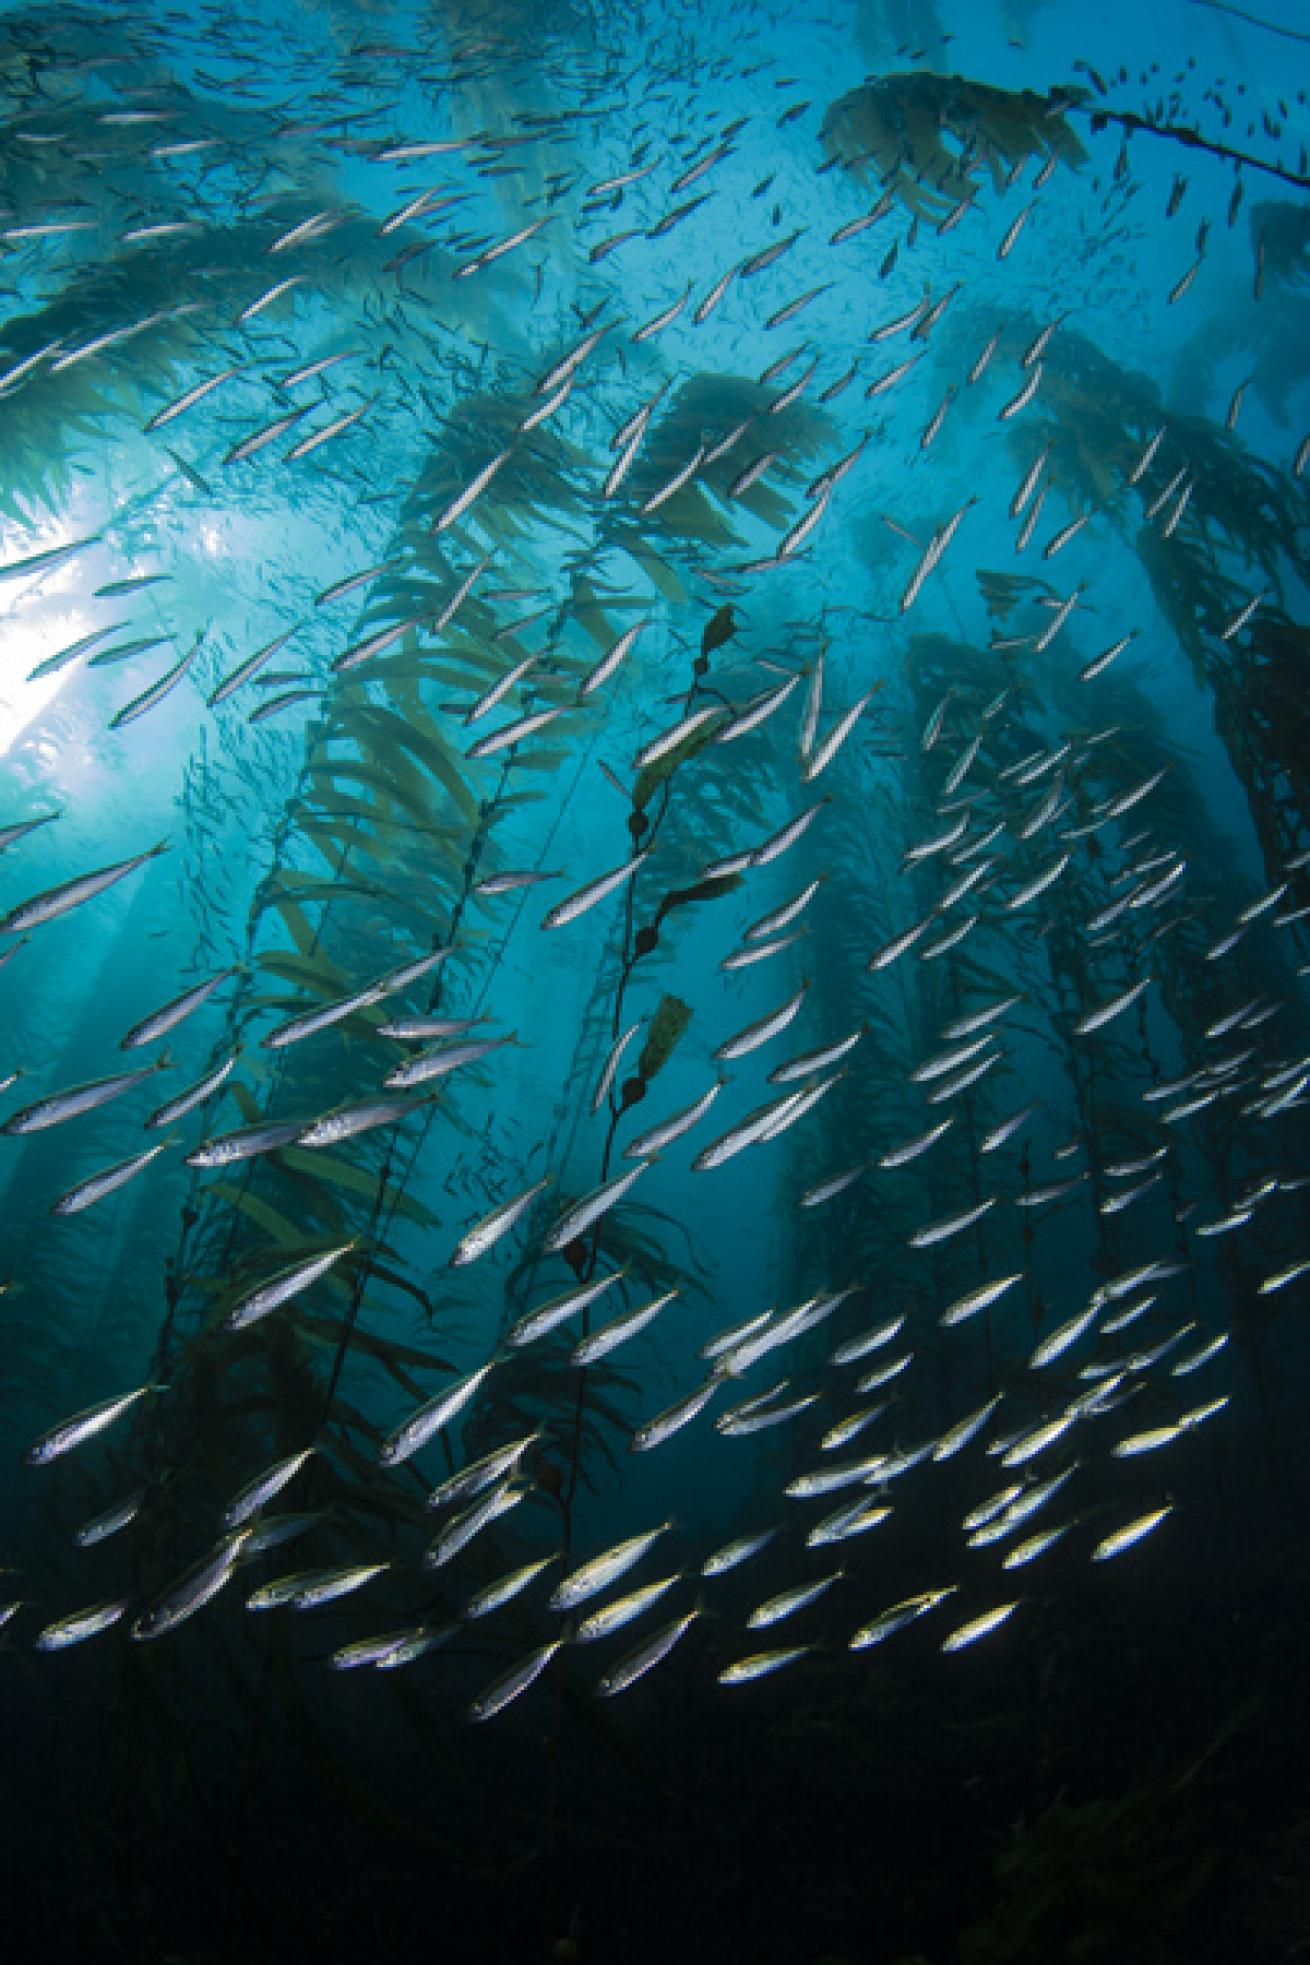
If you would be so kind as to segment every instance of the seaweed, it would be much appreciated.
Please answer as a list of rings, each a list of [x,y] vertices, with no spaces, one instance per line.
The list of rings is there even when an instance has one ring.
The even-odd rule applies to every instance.
[[[1287,286],[1298,287],[1310,283],[1310,214],[1305,205],[1281,200],[1256,202],[1250,209],[1248,223],[1251,240],[1258,253],[1262,253],[1266,277]]]
[[[1030,90],[1008,91],[969,78],[920,72],[887,73],[842,96],[826,110],[821,133],[825,148],[861,182],[873,174],[892,190],[911,213],[938,221],[962,204],[972,202],[984,171],[998,190],[1009,170],[1026,158],[1056,156],[1074,168],[1085,162],[1086,152],[1064,117],[1087,93],[1065,89],[1047,96]]]

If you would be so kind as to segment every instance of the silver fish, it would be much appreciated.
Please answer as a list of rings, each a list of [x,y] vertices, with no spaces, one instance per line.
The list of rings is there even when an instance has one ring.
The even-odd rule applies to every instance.
[[[782,828],[759,846],[748,857],[748,864],[755,866],[766,865],[779,858],[795,844],[823,810],[829,800],[821,798],[805,809]]]
[[[701,1097],[664,1120],[636,1135],[624,1149],[624,1158],[652,1158],[663,1148],[682,1136],[702,1119],[723,1087],[723,1079],[715,1081]]]
[[[186,1164],[203,1168],[223,1167],[268,1152],[275,1152],[295,1141],[306,1123],[301,1120],[284,1122],[261,1122],[205,1141],[185,1157]]]
[[[630,1442],[631,1451],[645,1451],[657,1447],[699,1415],[711,1401],[726,1377],[728,1368],[726,1363],[716,1367],[702,1384],[637,1429]]]
[[[682,1577],[681,1571],[638,1588],[591,1613],[579,1623],[573,1633],[574,1642],[591,1642],[604,1637],[634,1620],[665,1595]]]
[[[297,1609],[309,1609],[334,1601],[362,1587],[390,1566],[387,1562],[299,1572],[291,1576],[276,1579],[259,1587],[247,1598],[246,1607],[254,1612],[289,1605]]]
[[[247,657],[216,686],[207,699],[208,706],[212,708],[225,700],[254,676],[295,634],[296,628],[285,631]]]
[[[497,1362],[493,1359],[423,1405],[388,1436],[378,1454],[379,1465],[396,1466],[417,1453],[470,1402]]]
[[[322,1115],[296,1135],[296,1144],[309,1149],[323,1149],[380,1127],[397,1124],[414,1113],[424,1109],[425,1100],[373,1098],[336,1108]]]
[[[869,959],[867,966],[870,972],[876,972],[891,965],[919,941],[938,918],[935,909],[878,949]]]
[[[761,1532],[736,1538],[712,1553],[702,1564],[701,1573],[704,1578],[712,1578],[724,1574],[746,1562],[768,1545],[776,1536],[778,1531],[775,1527]]]
[[[558,1611],[572,1610],[607,1588],[634,1567],[673,1524],[669,1519],[650,1531],[623,1540],[572,1571],[560,1582],[549,1601],[549,1608]]]
[[[980,1286],[954,1300],[941,1314],[939,1321],[945,1327],[953,1327],[990,1307],[1022,1279],[1022,1271],[1013,1273]]]
[[[854,728],[877,689],[877,684],[856,701],[852,707],[837,719],[822,741],[813,748],[802,772],[802,781],[808,783],[817,778],[833,759]]]
[[[727,1686],[748,1683],[769,1675],[806,1656],[814,1647],[808,1644],[794,1647],[769,1650],[749,1655],[733,1662],[718,1673],[718,1683]]]
[[[493,1051],[516,1041],[513,1032],[503,1038],[466,1041],[422,1052],[394,1068],[382,1082],[388,1089],[408,1089],[445,1075],[465,1065],[476,1062]]]
[[[641,1026],[640,1018],[616,1039],[610,1050],[590,1106],[593,1116],[598,1113],[608,1097],[624,1053]]]
[[[728,1062],[748,1054],[769,1041],[789,1024],[801,1010],[808,987],[808,983],[802,983],[800,989],[782,1005],[720,1044],[711,1054],[716,1062]]]
[[[214,390],[241,372],[239,366],[232,366],[197,384],[152,416],[143,427],[146,434],[162,428],[206,397]]]
[[[680,1291],[673,1289],[624,1313],[579,1343],[571,1353],[570,1362],[579,1367],[588,1365],[605,1356],[649,1325],[670,1302],[677,1298]]]
[[[274,421],[231,446],[222,461],[225,467],[246,460],[275,441],[297,422],[312,407],[308,402],[278,417]]]
[[[128,1609],[131,1599],[123,1596],[68,1615],[45,1626],[33,1641],[35,1648],[44,1651],[62,1650],[90,1639],[117,1623]]]
[[[130,1072],[95,1080],[61,1093],[51,1095],[14,1113],[0,1128],[4,1133],[21,1135],[46,1129],[98,1108],[140,1085],[157,1070],[170,1068],[169,1060],[162,1057],[151,1064]]]
[[[63,1218],[80,1212],[111,1194],[138,1176],[171,1141],[167,1141],[103,1169],[74,1186],[51,1205],[49,1213]]]
[[[1001,1395],[998,1394],[948,1430],[934,1446],[932,1457],[936,1461],[942,1461],[953,1457],[972,1441],[984,1427],[1000,1403]]]
[[[37,818],[0,827],[0,852],[4,851],[39,829],[59,818],[61,814],[56,812],[46,814]]]
[[[715,1423],[718,1431],[726,1437],[743,1437],[784,1423],[812,1407],[821,1396],[817,1393],[805,1394],[782,1405],[770,1404],[780,1388],[742,1402],[719,1416]]]
[[[110,1427],[138,1401],[151,1393],[166,1389],[153,1382],[148,1382],[128,1393],[86,1409],[57,1425],[41,1436],[28,1448],[23,1457],[26,1464],[33,1466],[45,1465],[71,1451]]]
[[[671,305],[634,332],[631,338],[635,342],[641,342],[650,338],[659,333],[673,321],[684,309],[690,297],[694,283],[689,282],[682,296]]]
[[[529,1490],[512,1480],[504,1480],[451,1519],[422,1552],[423,1570],[438,1570],[458,1556],[486,1528],[523,1502]]]
[[[750,1630],[767,1628],[800,1610],[827,1593],[845,1574],[840,1569],[831,1575],[806,1584],[794,1586],[766,1600],[756,1607],[747,1619],[746,1628]]]
[[[1053,1529],[1042,1531],[1013,1546],[1002,1559],[1002,1568],[1009,1570],[1028,1565],[1057,1544],[1067,1534],[1071,1524],[1065,1523]]]
[[[615,1696],[629,1687],[665,1658],[693,1624],[699,1614],[700,1607],[673,1621],[622,1658],[599,1680],[596,1688],[599,1695],[606,1697]]]
[[[495,1449],[448,1477],[427,1495],[426,1506],[431,1509],[440,1509],[455,1501],[481,1492],[494,1485],[515,1467],[522,1457],[542,1435],[537,1430],[504,1446]]]
[[[619,637],[583,681],[579,689],[580,696],[585,698],[610,679],[631,651],[643,629],[650,624],[647,620],[635,624]]]
[[[288,1485],[308,1462],[316,1449],[309,1447],[278,1462],[240,1490],[223,1510],[224,1527],[235,1529],[247,1522]]]
[[[539,653],[534,651],[515,664],[488,686],[465,713],[464,720],[466,727],[478,722],[486,715],[515,687],[540,659]]]
[[[550,1231],[543,1245],[546,1252],[558,1252],[583,1235],[591,1225],[620,1200],[647,1169],[650,1161],[642,1161],[639,1165],[601,1185],[567,1210]]]
[[[288,463],[299,461],[346,430],[363,417],[378,399],[375,394],[353,410],[342,414],[327,424],[296,443],[282,461]]]
[[[1024,1465],[1064,1437],[1075,1420],[1075,1415],[1066,1412],[1053,1419],[1042,1423],[1014,1440],[1000,1456],[1002,1465],[1008,1467]]]
[[[1074,1026],[1075,1034],[1084,1035],[1092,1033],[1111,1021],[1134,1003],[1150,985],[1154,978],[1146,977],[1120,994],[1081,1017]]]
[[[732,742],[757,728],[780,708],[800,682],[800,675],[794,675],[776,687],[764,692],[741,710],[728,722],[715,731],[713,741],[717,744]]]
[[[539,1194],[550,1184],[551,1177],[548,1173],[504,1203],[500,1204],[465,1233],[450,1257],[451,1267],[465,1266],[480,1258],[519,1220]]]
[[[519,1595],[547,1568],[557,1559],[554,1555],[527,1562],[475,1593],[466,1604],[463,1615],[468,1619],[474,1620],[491,1613]]]
[[[581,888],[548,911],[541,923],[542,929],[552,929],[568,925],[602,901],[633,877],[648,856],[648,852],[639,852],[631,861]]]
[[[130,1028],[120,1040],[120,1049],[138,1048],[167,1034],[204,1004],[227,979],[238,971],[230,966],[206,981],[181,994]]]
[[[380,1665],[395,1654],[414,1635],[409,1629],[388,1633],[378,1637],[360,1640],[342,1647],[332,1654],[328,1662],[334,1670],[348,1670]]]
[[[925,1591],[897,1603],[861,1627],[850,1640],[850,1649],[855,1650],[867,1649],[885,1640],[921,1617],[928,1614],[957,1591],[958,1584]]]
[[[926,1225],[909,1238],[909,1246],[920,1249],[928,1248],[965,1231],[981,1219],[995,1204],[995,1196],[973,1207],[950,1216],[940,1218]]]
[[[380,1001],[384,993],[382,988],[375,985],[364,990],[296,1016],[278,1025],[261,1039],[261,1046],[272,1049],[281,1048],[305,1039]]]
[[[168,1127],[203,1103],[219,1089],[228,1078],[238,1062],[238,1054],[234,1053],[211,1072],[186,1091],[157,1108],[145,1121],[146,1129],[159,1129]]]
[[[1029,1360],[1029,1369],[1040,1369],[1052,1362],[1075,1344],[1095,1323],[1102,1307],[1094,1298],[1090,1305],[1048,1334],[1035,1348]]]
[[[60,917],[92,899],[169,849],[166,840],[144,852],[128,859],[60,884],[20,904],[0,919],[0,934],[22,933]]]
[[[743,940],[749,942],[764,939],[790,926],[807,907],[823,883],[823,876],[817,876],[789,900],[762,917],[743,932]]]
[[[650,516],[687,485],[706,460],[706,446],[702,443],[697,448],[688,463],[683,466],[653,494],[646,498],[639,509],[642,517]]]
[[[1042,364],[1038,361],[1033,367],[1030,375],[1019,391],[1006,403],[998,413],[998,420],[1008,420],[1017,414],[1033,400],[1041,383],[1043,372]]]
[[[943,1652],[950,1653],[966,1648],[1000,1627],[1019,1606],[1019,1600],[1013,1600],[986,1612],[953,1630],[943,1642],[941,1648]]]
[[[892,1510],[877,1497],[870,1499],[862,1497],[855,1501],[844,1503],[813,1526],[806,1535],[806,1546],[813,1548],[827,1547],[869,1532],[890,1519]]]
[[[472,505],[512,455],[512,448],[505,448],[494,456],[474,477],[464,489],[446,505],[433,523],[431,530],[434,534],[438,534],[457,521]]]
[[[241,1528],[223,1537],[209,1554],[162,1593],[137,1618],[130,1629],[135,1641],[152,1641],[173,1631],[211,1601],[229,1581],[238,1559],[250,1538],[250,1528]]]
[[[787,1083],[813,1076],[849,1053],[862,1040],[867,1028],[862,1023],[857,1029],[844,1038],[830,1045],[804,1053],[774,1068],[769,1074],[769,1083]]]
[[[308,1289],[358,1245],[351,1241],[302,1260],[278,1272],[266,1282],[239,1299],[225,1315],[222,1327],[229,1329],[244,1328],[268,1315],[288,1300]]]
[[[619,1269],[595,1281],[589,1282],[566,1292],[520,1318],[507,1333],[505,1342],[512,1348],[522,1347],[549,1333],[571,1317],[588,1308],[626,1275],[626,1269]]]
[[[377,1027],[379,1035],[404,1041],[428,1042],[464,1035],[473,1028],[480,1018],[449,1018],[416,1016],[391,1020]]]
[[[123,1501],[87,1521],[76,1531],[73,1539],[76,1545],[83,1548],[95,1546],[119,1532],[137,1517],[147,1497],[148,1489],[144,1486],[137,1489]]]
[[[553,220],[555,214],[550,213],[527,224],[512,234],[480,252],[471,260],[456,268],[452,277],[465,278],[477,272],[515,249],[537,234],[542,228]]]
[[[1136,1518],[1099,1541],[1092,1552],[1092,1561],[1110,1560],[1132,1547],[1159,1526],[1172,1511],[1171,1503]]]

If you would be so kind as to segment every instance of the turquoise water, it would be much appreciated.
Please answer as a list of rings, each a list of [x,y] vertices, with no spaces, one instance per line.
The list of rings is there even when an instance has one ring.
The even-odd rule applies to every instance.
[[[14,1954],[85,1959],[282,1959],[419,1943],[459,1959],[1152,1960],[1294,1957],[1310,1916],[1300,1762],[1310,880],[1310,726],[1304,713],[1310,37],[1296,10],[860,4],[815,8],[92,9],[0,13],[0,754],[0,1425],[5,1435],[0,1632]]]

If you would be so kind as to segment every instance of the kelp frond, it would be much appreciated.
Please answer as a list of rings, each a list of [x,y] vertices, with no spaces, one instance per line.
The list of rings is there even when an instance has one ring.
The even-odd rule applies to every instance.
[[[961,77],[920,72],[890,74],[845,94],[829,107],[820,132],[827,150],[862,180],[871,173],[891,188],[910,211],[935,220],[974,196],[978,179],[985,170],[999,190],[1009,170],[1028,156],[1057,156],[1075,167],[1085,160],[1084,148],[1065,120],[1064,110],[1083,93],[1067,90],[1053,95],[1001,89]]]

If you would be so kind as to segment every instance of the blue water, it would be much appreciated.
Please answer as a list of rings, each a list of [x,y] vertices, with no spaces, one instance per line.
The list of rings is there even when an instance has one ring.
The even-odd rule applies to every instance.
[[[7,1946],[57,1960],[276,1960],[435,1948],[451,1959],[803,1961],[803,1965],[1292,1959],[1310,1926],[1303,1683],[1310,921],[1310,726],[1306,719],[1310,28],[1297,7],[856,4],[602,9],[510,4],[441,7],[0,11],[0,828],[48,820],[0,847],[0,1648]],[[512,1441],[495,1517],[447,1561],[439,1538],[491,1488],[426,1507],[435,1486]],[[380,1097],[408,1057],[485,1042],[330,1148],[294,1135]],[[562,1576],[625,1539],[660,1530],[648,1553],[569,1615],[549,1602]],[[264,1585],[359,1568],[329,1605],[250,1607]],[[223,1513],[248,1482],[313,1448],[241,1539]],[[611,1274],[605,1296],[528,1343],[513,1328],[531,1310]],[[265,1316],[240,1310],[260,1284],[333,1249],[333,1265]],[[668,1593],[594,1644],[579,1618],[662,1576]],[[468,1400],[407,1453],[396,1429],[486,1365]],[[288,1129],[267,1151],[207,1166],[205,1144],[268,1121]],[[139,1047],[123,1038],[184,991],[221,976],[205,1003]],[[69,1115],[38,1103],[151,1063],[141,1082]],[[661,1297],[651,1321],[585,1369],[574,1347]],[[766,1599],[823,1580],[825,1592],[766,1629],[747,1621]],[[699,1119],[641,1161],[625,1148],[700,1100]],[[702,1573],[721,1544],[774,1531],[730,1574]],[[470,1617],[471,1598],[538,1561],[504,1607]],[[415,1655],[382,1671],[350,1650],[389,1634]],[[175,1121],[151,1115],[225,1067],[221,1085]],[[877,1514],[816,1539],[816,1525],[863,1497]],[[448,1020],[426,1040],[381,1034],[401,1019]],[[32,1445],[87,1410],[86,1438]]]

